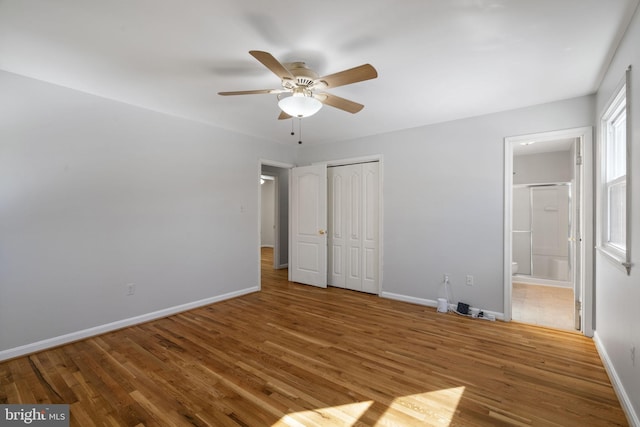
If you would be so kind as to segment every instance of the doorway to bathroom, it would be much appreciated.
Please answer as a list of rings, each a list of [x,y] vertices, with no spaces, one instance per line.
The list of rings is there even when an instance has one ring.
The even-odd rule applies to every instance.
[[[586,243],[592,239],[592,231],[584,224],[592,224],[590,204],[590,183],[585,178],[585,172],[590,175],[591,161],[591,127],[506,138],[505,143],[505,319],[566,330],[578,330],[589,336],[592,332],[591,317],[591,272],[584,267],[591,264],[592,254],[584,249],[593,246]]]
[[[575,263],[573,246],[575,241],[572,218],[572,182],[538,183],[514,184],[512,204],[513,219],[512,234],[512,320],[564,329],[580,329],[579,321],[577,322],[574,303],[576,295],[573,277]],[[559,168],[545,168],[544,172],[551,178],[568,178],[572,168],[567,168],[571,155],[571,141],[566,141],[563,145],[557,144],[558,151],[530,154],[514,154],[514,182],[518,181],[521,169],[526,170],[525,166],[540,167],[534,163],[550,163],[550,159],[557,158],[565,164]]]

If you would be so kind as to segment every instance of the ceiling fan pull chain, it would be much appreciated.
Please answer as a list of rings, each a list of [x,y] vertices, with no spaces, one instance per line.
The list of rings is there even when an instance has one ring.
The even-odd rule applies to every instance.
[[[299,139],[298,143],[301,144],[302,144],[302,118],[298,118],[299,122]]]
[[[291,124],[291,134],[292,136],[295,135],[294,128],[294,122],[292,119]]]

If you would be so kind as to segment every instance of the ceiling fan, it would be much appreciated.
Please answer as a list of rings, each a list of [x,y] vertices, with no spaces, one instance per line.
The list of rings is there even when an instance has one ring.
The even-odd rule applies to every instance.
[[[363,109],[364,105],[355,102],[323,91],[327,89],[376,78],[378,74],[373,66],[366,64],[326,76],[320,77],[303,62],[294,62],[282,64],[268,52],[251,50],[250,54],[281,79],[281,88],[277,89],[250,90],[244,91],[218,92],[221,96],[260,94],[278,94],[278,105],[282,111],[279,116],[280,120],[296,117],[307,117],[316,113],[324,104],[352,113],[357,113]]]

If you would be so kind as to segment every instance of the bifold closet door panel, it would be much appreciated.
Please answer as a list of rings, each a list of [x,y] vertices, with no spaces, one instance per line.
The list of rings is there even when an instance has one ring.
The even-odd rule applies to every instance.
[[[378,203],[379,197],[378,162],[328,168],[329,184],[329,240],[328,244],[329,274],[329,285],[373,293],[378,293]]]
[[[367,163],[362,165],[363,171],[363,209],[362,222],[363,226],[362,233],[362,250],[363,254],[362,259],[362,290],[371,293],[379,293],[378,273],[379,269],[379,176],[379,163]]]

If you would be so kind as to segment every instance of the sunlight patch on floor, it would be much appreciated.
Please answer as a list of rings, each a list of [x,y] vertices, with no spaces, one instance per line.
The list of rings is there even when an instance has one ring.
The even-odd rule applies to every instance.
[[[439,390],[404,396],[394,399],[393,403],[389,406],[389,410],[394,410],[402,413],[420,422],[430,425],[449,426],[455,415],[459,403],[465,390],[464,386]],[[387,413],[380,419],[384,419]]]
[[[383,414],[377,420],[376,425],[408,425],[423,424],[448,427],[454,418],[459,403],[465,391],[465,387],[452,388],[403,396],[394,399]],[[273,426],[307,427],[312,426],[351,426],[360,421],[374,403],[373,400],[348,404],[297,412],[285,415]],[[376,414],[370,414],[369,419],[376,419]]]
[[[328,426],[332,425],[349,426],[355,424],[366,412],[373,403],[373,401],[366,401],[342,405],[298,412],[286,415],[272,426],[287,426],[296,427],[321,426]]]

